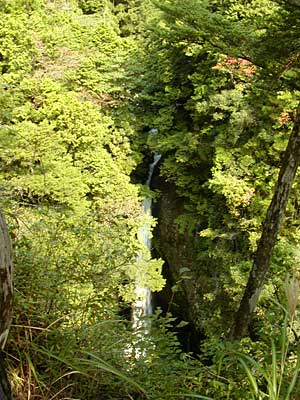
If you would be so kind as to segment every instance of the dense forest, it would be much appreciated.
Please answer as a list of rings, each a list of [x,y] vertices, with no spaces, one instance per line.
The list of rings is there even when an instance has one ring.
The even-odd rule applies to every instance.
[[[297,305],[300,294],[300,181],[297,169],[300,162],[300,0],[0,0],[0,190],[0,400],[139,400],[195,399],[232,400],[300,400],[300,315]],[[152,315],[136,311],[142,287],[152,291]],[[141,230],[146,228],[153,241],[147,247],[141,237]],[[152,200],[152,213],[142,211],[144,198]],[[11,267],[13,263],[13,295]]]

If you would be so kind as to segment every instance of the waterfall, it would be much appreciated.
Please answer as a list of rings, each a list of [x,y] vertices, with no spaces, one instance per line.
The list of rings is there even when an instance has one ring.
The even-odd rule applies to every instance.
[[[141,321],[141,318],[146,317],[150,317],[152,314],[152,299],[150,288],[143,286],[143,272],[142,270],[140,275],[141,279],[141,282],[136,281],[136,287],[135,291],[136,295],[136,300],[132,307],[132,315],[133,327],[135,331],[141,330],[143,333],[139,336],[144,336],[148,334],[150,330],[150,322],[145,319]],[[146,224],[139,228],[138,237],[142,244],[151,252],[151,228],[149,224]],[[151,181],[155,168],[157,164],[161,158],[161,154],[154,154],[154,159],[149,168],[148,177],[146,183],[147,186],[150,187]],[[152,199],[145,198],[143,202],[143,212],[147,215],[151,215]],[[143,253],[138,255],[138,260],[143,260]],[[136,353],[137,359],[142,353],[139,349]]]

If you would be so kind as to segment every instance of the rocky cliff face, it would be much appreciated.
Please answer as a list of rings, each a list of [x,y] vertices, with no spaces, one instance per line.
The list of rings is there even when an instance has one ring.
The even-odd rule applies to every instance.
[[[180,329],[179,338],[186,350],[198,352],[200,342],[203,337],[201,326],[201,316],[202,318],[201,305],[203,302],[203,298],[201,286],[199,278],[199,272],[201,268],[197,261],[197,253],[199,250],[199,236],[195,233],[194,235],[180,233],[176,219],[184,212],[183,203],[183,199],[177,195],[174,185],[166,182],[160,177],[155,177],[153,184],[156,189],[159,189],[161,195],[158,201],[154,204],[153,214],[158,220],[156,228],[154,232],[154,240],[153,242],[155,254],[165,260],[163,274],[167,281],[165,288],[155,296],[155,303],[162,307],[164,312],[170,311],[174,316],[190,323],[186,327]]]

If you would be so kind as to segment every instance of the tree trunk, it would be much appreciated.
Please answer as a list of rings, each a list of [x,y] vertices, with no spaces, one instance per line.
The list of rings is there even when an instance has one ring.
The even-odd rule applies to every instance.
[[[10,239],[5,221],[0,210],[0,400],[8,400],[12,399],[9,382],[8,382],[5,369],[4,359],[2,351],[5,345],[11,321],[12,313],[13,286],[12,281],[12,256]]]
[[[5,345],[11,321],[12,313],[12,297],[13,293],[12,280],[12,260],[11,245],[9,236],[6,224],[3,216],[0,210],[0,349],[3,350]]]
[[[247,334],[249,324],[260,294],[264,284],[266,275],[269,269],[271,256],[284,215],[292,186],[300,159],[300,137],[299,133],[300,119],[300,103],[296,111],[293,129],[286,149],[271,203],[268,209],[266,217],[263,226],[261,237],[259,241],[252,268],[245,290],[230,333],[230,340],[240,339]]]

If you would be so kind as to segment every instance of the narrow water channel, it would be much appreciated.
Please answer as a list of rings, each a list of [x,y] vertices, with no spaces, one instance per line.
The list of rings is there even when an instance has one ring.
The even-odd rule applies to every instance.
[[[144,286],[143,283],[145,280],[144,271],[140,271],[140,283],[138,280],[136,283],[136,287],[135,291],[136,295],[136,300],[132,307],[132,316],[133,326],[134,330],[139,331],[141,335],[147,335],[150,331],[150,321],[146,319],[152,315],[152,297],[151,292],[149,288]],[[151,252],[151,228],[150,224],[146,224],[139,228],[138,235],[139,239],[144,246]],[[161,154],[154,154],[153,162],[149,165],[148,176],[146,183],[147,186],[150,187],[153,174],[156,166],[161,158]],[[152,198],[145,198],[143,202],[143,212],[147,215],[151,215]],[[143,259],[143,253],[138,255],[138,259]]]

